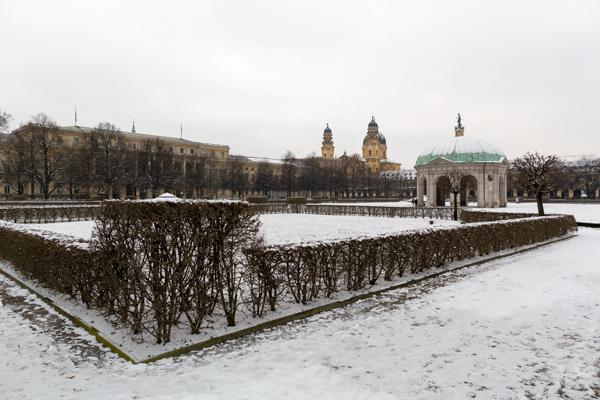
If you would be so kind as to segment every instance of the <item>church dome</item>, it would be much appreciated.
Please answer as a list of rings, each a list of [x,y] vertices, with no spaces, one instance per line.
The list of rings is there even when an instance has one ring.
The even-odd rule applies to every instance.
[[[324,133],[331,133],[332,131],[329,126],[327,122],[326,128],[324,129]]]
[[[372,115],[372,119],[368,125],[368,129],[367,134],[365,137],[363,141],[363,145],[367,145],[368,141],[373,138],[377,140],[379,144],[384,145],[386,145],[386,140],[384,136],[381,132],[378,131],[378,125],[375,121],[374,117]]]
[[[442,158],[457,163],[465,163],[480,162],[497,163],[504,162],[506,158],[505,154],[496,146],[486,141],[468,136],[455,136],[433,146],[427,148],[420,153],[415,166],[420,166],[428,164],[437,159]]]
[[[378,132],[374,135],[377,140],[379,144],[386,145],[386,139],[383,134],[382,134]],[[364,137],[363,144],[363,145],[367,145],[369,140],[372,137],[368,135]]]

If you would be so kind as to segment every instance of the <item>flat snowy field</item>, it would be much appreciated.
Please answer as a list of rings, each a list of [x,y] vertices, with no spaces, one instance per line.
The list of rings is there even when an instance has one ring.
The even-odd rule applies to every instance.
[[[590,399],[600,397],[600,230],[584,229],[576,237],[535,250],[481,266],[461,270],[346,307],[203,351],[149,365],[132,365],[99,348],[92,337],[55,313],[36,298],[0,276],[0,397],[4,399],[249,399],[452,399],[476,398],[493,399]]]
[[[567,204],[561,203],[544,203],[544,210],[546,214],[573,214],[578,222],[585,222],[600,223],[600,203],[588,204],[583,204],[571,203]],[[503,212],[522,212],[537,213],[537,203],[509,203],[507,208],[502,208],[486,209],[489,210]]]
[[[321,241],[326,241],[364,237],[370,237],[410,230],[437,228],[460,225],[453,221],[435,219],[433,225],[429,224],[429,219],[373,217],[359,216],[334,216],[303,214],[269,214],[260,216],[263,234],[266,241],[269,245]],[[21,226],[37,229],[41,229],[90,240],[95,221],[79,221],[42,224],[25,224]]]
[[[578,222],[585,222],[600,223],[600,203],[587,204],[567,203],[545,203],[544,207],[546,214],[573,214]],[[481,209],[484,210],[489,210],[497,212],[518,212],[537,213],[537,204],[533,202],[529,203],[518,203],[510,202],[506,208]],[[397,202],[358,203],[330,203],[333,205],[354,206],[375,206],[404,207],[411,206],[410,202],[402,201]]]

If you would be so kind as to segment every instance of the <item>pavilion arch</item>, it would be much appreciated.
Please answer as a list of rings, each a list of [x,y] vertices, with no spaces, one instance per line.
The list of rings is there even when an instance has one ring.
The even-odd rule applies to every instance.
[[[463,176],[461,181],[461,185],[464,189],[460,192],[459,197],[459,206],[467,206],[471,203],[477,202],[477,192],[478,182],[476,177],[470,174]]]
[[[446,205],[447,201],[451,201],[451,197],[450,182],[446,176],[442,175],[437,177],[436,184],[436,201],[435,206],[442,207]]]

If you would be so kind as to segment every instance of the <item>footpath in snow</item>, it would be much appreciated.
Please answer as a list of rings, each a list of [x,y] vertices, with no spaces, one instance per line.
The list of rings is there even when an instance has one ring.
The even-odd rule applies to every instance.
[[[4,278],[0,278],[0,391],[2,399],[132,399],[379,399],[546,398],[587,399],[600,397],[600,266],[597,261],[600,257],[600,230],[581,229],[576,237],[525,253],[480,266],[458,271],[346,307],[203,351],[149,365],[131,365],[102,350],[89,335],[65,321],[37,299]]]

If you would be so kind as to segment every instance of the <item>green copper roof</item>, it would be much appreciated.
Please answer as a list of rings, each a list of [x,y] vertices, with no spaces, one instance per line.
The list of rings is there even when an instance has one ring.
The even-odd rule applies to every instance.
[[[415,166],[425,165],[439,158],[443,158],[453,162],[463,163],[480,162],[502,162],[506,157],[500,149],[493,145],[485,141],[471,137],[463,136],[449,138],[442,143],[424,150],[419,156],[416,162]]]

